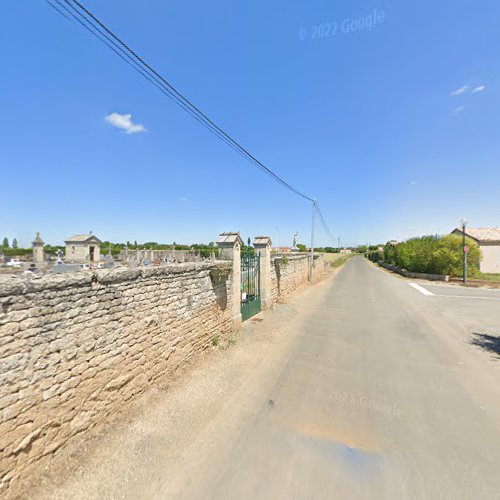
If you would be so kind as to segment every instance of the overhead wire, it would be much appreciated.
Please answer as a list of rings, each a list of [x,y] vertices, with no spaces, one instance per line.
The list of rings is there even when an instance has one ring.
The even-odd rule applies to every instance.
[[[283,186],[304,199],[312,202],[313,199],[293,187],[281,177],[257,159],[243,146],[220,127],[183,95],[159,73],[147,63],[107,26],[77,0],[45,0],[51,7],[55,3],[66,10],[71,16],[76,21],[88,30],[123,60],[134,67],[141,75],[158,88],[158,85],[183,109],[189,113],[216,136],[243,156],[249,161]],[[60,10],[56,9],[60,14],[64,15]],[[73,9],[71,13],[68,8]]]
[[[237,141],[220,127],[181,93],[157,71],[132,49],[105,24],[77,0],[44,0],[50,6],[69,21],[78,23],[116,54],[121,59],[161,92],[188,113],[218,138],[240,155],[293,193],[313,203],[322,225],[326,233],[331,239],[335,240],[317,203],[314,199],[306,195],[292,186],[267,166],[261,162]]]

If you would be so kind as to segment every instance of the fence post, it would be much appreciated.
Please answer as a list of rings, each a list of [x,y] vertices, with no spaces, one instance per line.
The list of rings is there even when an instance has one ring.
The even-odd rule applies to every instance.
[[[227,232],[220,234],[217,243],[220,250],[220,259],[232,261],[231,294],[232,320],[234,330],[238,330],[242,324],[241,305],[241,249],[243,242],[240,236],[239,232]]]
[[[256,252],[260,253],[260,285],[261,306],[262,310],[266,310],[272,308],[272,292],[271,269],[271,254],[272,242],[270,237],[264,236],[258,236],[254,238],[254,247]]]

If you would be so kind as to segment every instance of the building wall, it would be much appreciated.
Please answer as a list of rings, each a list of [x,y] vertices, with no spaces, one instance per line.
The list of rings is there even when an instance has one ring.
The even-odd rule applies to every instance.
[[[83,263],[88,261],[89,252],[87,244],[70,243],[66,244],[65,262],[81,262]]]
[[[66,246],[66,253],[65,258],[66,262],[73,262],[90,263],[90,246],[94,246],[94,261],[96,262],[100,260],[100,248],[98,244],[78,243],[67,243]]]
[[[194,355],[210,346],[214,337],[227,338],[231,333],[231,305],[229,268],[227,263],[202,262],[135,269],[119,269],[61,275],[47,275],[35,280],[23,278],[0,283],[0,497],[11,480],[20,474],[28,474],[30,466],[44,456],[53,452],[77,434],[96,425],[115,411],[121,404],[143,390],[158,377],[170,374]]]
[[[494,245],[489,245],[481,244],[480,248],[482,256],[481,259],[480,268],[481,272],[486,273],[500,273],[500,244]]]
[[[96,261],[96,262],[101,260],[100,253],[100,247],[99,245],[95,245],[94,248],[94,261]]]

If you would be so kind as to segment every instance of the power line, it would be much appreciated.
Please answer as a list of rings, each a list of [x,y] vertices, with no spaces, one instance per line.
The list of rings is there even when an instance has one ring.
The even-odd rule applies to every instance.
[[[148,81],[171,99],[221,140],[253,164],[262,170],[274,180],[297,195],[309,201],[315,201],[289,184],[281,177],[257,159],[244,147],[234,139],[184,96],[159,73],[147,63],[120,38],[116,35],[100,20],[77,0],[44,0],[68,20],[77,22],[90,32]],[[63,13],[61,9],[65,10],[71,17]],[[54,3],[60,7],[56,7]]]
[[[317,202],[315,204],[316,211],[319,217],[323,227],[327,235],[331,238],[334,243],[336,242],[336,239],[332,234],[321,211]]]
[[[311,198],[294,188],[278,175],[258,160],[244,147],[221,128],[184,96],[160,74],[153,68],[128,45],[90,11],[77,0],[45,0],[51,7],[68,20],[79,24],[97,38],[118,56],[167,97],[174,101],[180,107],[241,156],[260,169],[280,184],[299,196],[313,203],[325,231],[331,239],[335,240],[317,203]]]
[[[103,37],[101,32],[96,30],[94,26],[88,22],[85,18],[81,19],[77,16],[58,0],[53,0],[63,9],[68,13],[66,14],[51,3],[50,0],[44,0],[68,20],[71,21],[73,20],[82,26],[111,49],[114,52],[126,63],[157,88],[166,96],[175,101],[175,97],[164,88],[147,73],[133,60],[115,43],[106,36]],[[247,159],[240,151],[227,141],[224,137],[220,136],[221,139],[238,153]],[[207,124],[200,120],[199,116],[193,115],[193,117],[203,125],[207,127]],[[188,112],[184,104],[180,102],[176,102]]]
[[[330,231],[323,215],[319,207],[318,203],[316,203],[316,211],[319,217],[324,229],[328,236],[334,239],[334,238]]]

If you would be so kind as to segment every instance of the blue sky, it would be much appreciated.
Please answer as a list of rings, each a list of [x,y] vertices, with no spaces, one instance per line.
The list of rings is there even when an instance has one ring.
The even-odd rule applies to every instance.
[[[85,0],[84,4],[112,28],[185,95],[266,164],[307,195],[317,197],[332,232],[346,244],[383,242],[421,234],[449,232],[463,216],[475,226],[500,225],[499,57],[500,37],[500,5],[494,1],[424,1],[417,2],[371,1],[247,1],[189,2],[177,0]],[[309,243],[311,209],[308,203],[279,186],[220,142],[83,29],[61,17],[42,0],[6,3],[0,39],[3,57],[0,168],[2,183],[0,202],[0,236],[17,237],[23,245],[29,243],[37,230],[47,242],[60,243],[68,236],[90,230],[106,241],[212,242],[221,230],[240,230],[243,237],[268,234],[287,246],[298,228],[301,242]],[[133,124],[146,128],[128,133],[105,120],[111,114],[130,115]],[[378,23],[369,30],[355,21],[372,15],[375,9]],[[333,244],[318,224],[317,243],[323,245]],[[333,36],[312,38],[323,30]]]

